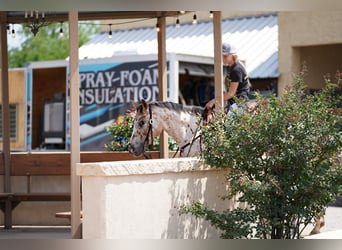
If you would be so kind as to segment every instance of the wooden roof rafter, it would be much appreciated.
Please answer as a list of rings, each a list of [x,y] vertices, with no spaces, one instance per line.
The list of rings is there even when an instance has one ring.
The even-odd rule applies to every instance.
[[[102,20],[119,19],[133,19],[146,18],[169,17],[175,17],[189,13],[190,12],[170,11],[111,11],[113,12],[105,11],[91,11],[93,12],[85,11],[78,12],[79,16],[78,20],[81,21]],[[68,12],[49,11],[45,11],[45,22],[68,22]],[[7,12],[7,23],[11,23],[20,24],[25,23],[28,21],[25,17],[25,11],[17,11],[11,12]],[[30,11],[28,11],[29,16],[30,15]],[[41,11],[39,11],[39,12],[41,16]]]

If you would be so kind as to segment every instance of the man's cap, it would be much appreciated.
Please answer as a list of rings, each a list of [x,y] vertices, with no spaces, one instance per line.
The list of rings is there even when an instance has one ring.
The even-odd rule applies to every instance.
[[[222,45],[222,54],[225,55],[232,54],[236,54],[237,52],[236,47],[234,45],[229,42],[223,42]]]

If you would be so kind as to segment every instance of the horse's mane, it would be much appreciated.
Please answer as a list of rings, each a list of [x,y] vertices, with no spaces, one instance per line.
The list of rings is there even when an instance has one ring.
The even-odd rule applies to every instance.
[[[155,102],[149,103],[149,105],[153,105],[159,107],[165,108],[179,112],[183,112],[195,114],[202,114],[204,110],[204,108],[199,106],[192,106],[184,105],[172,102],[165,102],[157,101],[159,102]]]

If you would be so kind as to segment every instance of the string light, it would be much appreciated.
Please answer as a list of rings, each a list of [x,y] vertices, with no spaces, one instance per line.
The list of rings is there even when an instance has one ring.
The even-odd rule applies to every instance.
[[[157,18],[156,29],[157,33],[158,32],[160,31],[159,22],[159,18]]]
[[[109,28],[108,37],[110,39],[112,39],[112,32],[111,25],[113,24],[109,24]]]
[[[61,37],[64,37],[63,26],[63,22],[60,22],[59,36],[59,37],[63,38]]]
[[[14,24],[12,24],[12,29],[11,34],[12,38],[15,38],[15,33]]]
[[[177,17],[176,22],[176,28],[179,28],[180,26],[180,22],[179,17]]]
[[[24,13],[25,21],[24,26],[31,28],[32,33],[35,35],[40,27],[47,25],[45,22],[46,13],[42,11],[41,16],[39,12],[40,11],[34,10],[36,11],[25,11]],[[9,23],[8,23],[7,28],[8,35],[11,35],[13,39],[14,38],[16,37],[16,32],[14,28],[14,24],[12,24],[12,30]],[[124,22],[114,24],[115,25],[119,25],[132,23],[146,21],[151,19],[153,18],[144,18],[146,19],[142,19]],[[63,22],[60,22],[59,35],[59,37],[64,37],[63,24]],[[112,39],[112,34],[113,34],[111,26],[113,25],[113,24],[109,24],[108,39]],[[177,16],[176,21],[176,28],[180,28],[180,21],[179,16]],[[158,33],[160,30],[159,21],[159,17],[157,17],[156,30]],[[193,19],[192,23],[195,24],[197,23],[197,17],[196,12],[194,12]],[[186,12],[184,11],[178,11],[178,14],[183,14]],[[108,24],[89,24],[92,25],[108,25]],[[89,25],[88,23],[84,23],[80,22],[79,24],[84,24]],[[38,23],[40,18],[41,22],[42,20],[42,23]],[[32,21],[32,23],[29,22]]]
[[[212,20],[213,17],[213,11],[210,11],[209,16]]]
[[[193,24],[197,24],[197,16],[195,12],[193,16],[193,21],[192,22]]]

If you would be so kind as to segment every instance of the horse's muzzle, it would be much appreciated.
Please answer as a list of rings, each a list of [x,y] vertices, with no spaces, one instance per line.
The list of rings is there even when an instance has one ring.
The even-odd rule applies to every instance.
[[[143,154],[143,151],[144,147],[137,147],[139,148],[134,147],[131,143],[130,145],[129,143],[128,148],[129,153],[130,153],[136,156],[139,156]]]

